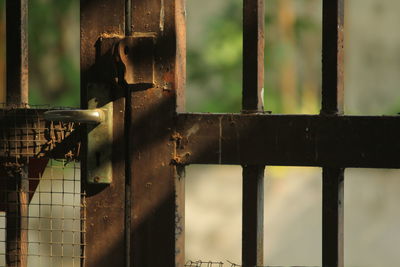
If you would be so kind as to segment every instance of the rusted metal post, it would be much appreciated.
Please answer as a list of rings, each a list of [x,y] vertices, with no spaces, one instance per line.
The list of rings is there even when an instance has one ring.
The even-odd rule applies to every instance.
[[[7,267],[27,267],[28,247],[28,215],[29,193],[29,185],[27,165],[23,166],[10,166],[5,168],[8,174],[7,180],[6,199],[7,204],[6,217],[6,261]]]
[[[323,0],[323,32],[322,73],[323,77],[322,82],[322,104],[321,115],[334,116],[344,114],[343,106],[344,84],[343,79],[344,33],[344,0]],[[343,236],[344,222],[343,218],[344,214],[344,168],[333,168],[323,167],[323,202],[322,221],[323,225],[322,242],[322,259],[324,267],[344,267],[344,243]],[[336,163],[332,162],[333,166]]]
[[[252,113],[263,112],[264,70],[264,0],[244,0],[243,9],[243,86],[242,113]],[[263,265],[263,246],[264,203],[264,172],[265,166],[261,165],[243,165],[243,190],[242,217],[242,263],[244,267],[250,267],[258,265]]]
[[[28,4],[28,0],[6,0],[6,70],[7,79],[6,90],[6,102],[8,106],[18,107],[22,107],[26,105],[28,101],[28,51],[27,28]],[[29,185],[27,163],[21,163],[21,166],[17,166],[7,167],[7,189],[6,234],[6,259],[7,267],[23,267],[27,266],[28,243],[28,215]]]
[[[7,82],[6,89],[7,87],[6,99],[8,105],[18,106],[28,104],[28,42],[27,35],[28,27],[27,29],[28,17],[28,0],[6,0],[6,50],[7,56],[6,62]]]
[[[154,57],[154,68],[147,68],[148,76],[152,74],[154,86],[143,90],[132,91],[130,95],[132,104],[129,136],[130,140],[131,161],[130,168],[132,188],[131,192],[132,202],[131,216],[132,220],[131,229],[131,244],[132,266],[137,267],[145,266],[152,267],[164,266],[169,267],[184,267],[184,179],[182,167],[174,161],[178,137],[174,135],[177,104],[182,103],[184,84],[184,59],[185,54],[184,37],[184,0],[132,0],[132,22],[133,36],[154,36],[154,54],[144,53],[131,62],[134,68],[140,65],[140,60],[146,61],[145,55]],[[149,53],[153,47],[148,46]]]
[[[98,101],[93,94],[97,89],[100,95],[111,92],[113,103],[113,139],[108,141],[112,143],[112,184],[106,185],[84,184],[83,189],[86,194],[86,233],[82,241],[85,245],[83,266],[88,267],[126,266],[127,258],[125,247],[125,236],[126,232],[124,216],[125,212],[125,160],[123,151],[125,147],[124,132],[125,99],[123,90],[115,84],[110,66],[113,66],[112,54],[114,42],[106,38],[110,36],[124,36],[125,8],[125,0],[80,0],[81,24],[81,92],[82,108],[87,108],[88,101]],[[82,173],[85,173],[85,165],[82,161]],[[90,87],[92,92],[91,99],[88,93]]]

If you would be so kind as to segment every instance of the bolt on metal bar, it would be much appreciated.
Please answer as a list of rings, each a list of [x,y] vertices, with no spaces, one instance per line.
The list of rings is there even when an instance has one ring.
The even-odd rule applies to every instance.
[[[7,76],[6,97],[8,105],[19,106],[28,103],[28,37],[27,39],[28,31],[27,27],[28,7],[28,0],[6,0],[6,7],[6,68]]]
[[[323,26],[322,77],[322,104],[321,115],[342,115],[344,111],[343,97],[344,95],[343,68],[344,44],[343,46],[344,33],[344,0],[323,0]],[[322,183],[323,190],[322,233],[322,262],[324,267],[344,267],[344,238],[343,233],[344,225],[344,168],[331,168],[323,167]]]
[[[264,0],[244,0],[243,5],[243,84],[242,113],[254,113],[263,112],[264,68]],[[244,267],[254,266],[263,264],[263,246],[264,201],[264,172],[265,166],[261,165],[243,165],[243,190],[242,217],[242,262]]]

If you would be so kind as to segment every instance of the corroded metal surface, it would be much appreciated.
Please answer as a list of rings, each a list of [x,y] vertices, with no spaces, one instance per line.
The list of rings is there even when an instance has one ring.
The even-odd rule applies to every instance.
[[[126,37],[120,40],[115,50],[116,55],[116,59],[119,64],[119,69],[121,73],[119,73],[119,83],[120,83],[132,90],[145,90],[154,87],[154,52],[155,33],[140,33],[133,36]]]
[[[8,105],[16,105],[20,106],[20,104],[26,105],[28,102],[28,0],[14,0],[10,1],[6,1],[6,44],[7,56],[6,63],[7,75],[6,96]]]
[[[133,0],[132,5],[132,34],[155,33],[154,56],[154,86],[146,90],[130,92],[131,110],[130,123],[129,128],[131,159],[130,169],[132,186],[131,191],[132,203],[131,216],[132,220],[131,229],[132,263],[134,267],[184,266],[184,183],[183,172],[170,162],[175,153],[175,142],[170,137],[174,129],[176,107],[178,103],[182,102],[184,74],[182,71],[185,67],[181,60],[185,55],[182,29],[184,25],[182,19],[184,15],[183,1],[179,0]],[[140,62],[133,62],[136,66],[141,66]]]
[[[400,116],[329,116],[307,115],[271,115],[265,114],[253,115],[231,114],[179,114],[177,132],[174,136],[179,136],[179,147],[175,161],[182,164],[258,164],[292,166],[364,167],[373,168],[400,168],[400,160],[398,156],[400,152],[400,144],[397,140],[400,133]]]
[[[113,128],[112,153],[113,181],[109,186],[84,184],[83,189],[88,195],[86,202],[87,206],[86,243],[85,254],[86,258],[82,265],[87,267],[126,266],[125,239],[125,222],[124,218],[125,208],[124,136],[124,121],[125,111],[124,107],[125,99],[123,98],[124,92],[116,86],[113,59],[112,61],[114,42],[112,38],[117,40],[124,36],[124,7],[125,0],[81,0],[80,4],[81,20],[81,94],[82,108],[88,108],[88,102],[96,96],[88,93],[90,88],[102,88],[111,94],[111,98],[114,102],[113,107]],[[86,173],[86,162],[82,162],[82,173]],[[107,103],[98,103],[102,106]]]

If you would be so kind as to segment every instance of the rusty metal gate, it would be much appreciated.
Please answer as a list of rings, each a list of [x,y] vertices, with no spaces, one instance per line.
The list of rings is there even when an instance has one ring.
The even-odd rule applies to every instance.
[[[41,258],[51,258],[50,266],[71,266],[62,259],[72,257],[72,265],[91,266],[133,266],[138,267],[185,266],[185,215],[184,168],[190,164],[230,164],[243,166],[242,267],[263,266],[263,197],[264,169],[266,165],[301,166],[318,166],[323,168],[323,238],[322,242],[323,266],[343,266],[343,217],[344,167],[400,168],[400,144],[396,141],[400,135],[400,118],[396,116],[345,116],[343,110],[343,60],[344,0],[323,0],[322,105],[320,115],[276,115],[263,112],[264,56],[264,0],[243,0],[243,98],[241,114],[185,114],[185,0],[81,0],[81,88],[82,110],[59,110],[29,107],[27,77],[28,71],[26,30],[27,0],[7,0],[7,104],[1,110],[1,208],[5,233],[3,244],[6,266],[46,266],[40,262],[36,265],[28,260],[37,253]],[[50,240],[35,240],[30,231],[50,231]],[[81,170],[82,178],[65,179],[62,173],[68,165],[74,174]],[[43,173],[46,165],[61,169],[61,174],[51,174],[48,179]],[[49,254],[35,251],[34,242],[48,246]],[[186,266],[223,266],[217,263],[188,262]],[[33,206],[44,209],[46,205],[51,207],[49,212],[34,211]],[[39,217],[39,226],[30,228],[33,217]],[[35,195],[44,197],[47,192],[50,200],[35,200]],[[72,218],[67,218],[63,211],[72,208]],[[74,197],[67,204],[64,195],[69,193]],[[62,214],[56,217],[56,205],[61,206]],[[66,227],[68,219],[79,226]],[[67,240],[66,231],[72,232],[72,239]],[[47,225],[41,226],[41,220],[47,220]],[[55,201],[54,195],[62,197]]]

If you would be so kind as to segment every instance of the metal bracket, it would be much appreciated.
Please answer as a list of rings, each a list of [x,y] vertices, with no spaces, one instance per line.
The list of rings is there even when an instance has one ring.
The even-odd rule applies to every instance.
[[[115,49],[115,57],[117,64],[118,82],[128,87],[128,89],[135,90],[145,90],[154,87],[154,57],[155,33],[135,33],[135,36],[125,37],[124,39],[120,40]]]

